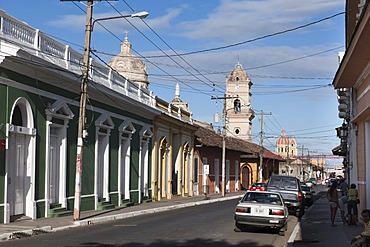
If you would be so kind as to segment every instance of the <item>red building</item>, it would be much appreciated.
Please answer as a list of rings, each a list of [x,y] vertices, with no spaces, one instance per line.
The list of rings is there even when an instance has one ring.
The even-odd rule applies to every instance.
[[[283,158],[258,145],[238,138],[226,137],[225,142],[226,153],[225,154],[225,192],[232,192],[247,189],[253,182],[260,181],[267,181],[271,174],[278,174],[279,161],[285,160]],[[199,127],[195,134],[194,166],[198,174],[196,183],[198,194],[204,193],[205,184],[209,189],[207,194],[218,193],[222,193],[222,160],[223,136],[213,130],[211,126],[197,126]],[[209,169],[204,170],[205,166]]]

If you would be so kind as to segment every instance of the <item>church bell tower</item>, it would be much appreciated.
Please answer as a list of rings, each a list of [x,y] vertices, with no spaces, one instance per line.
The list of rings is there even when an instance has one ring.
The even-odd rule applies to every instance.
[[[248,75],[239,62],[235,66],[235,67],[231,72],[226,79],[225,105],[226,109],[225,111],[228,121],[226,121],[226,136],[230,136],[243,139],[243,140],[252,141],[252,122],[251,122],[255,115],[251,107],[251,87],[253,84],[250,79]]]

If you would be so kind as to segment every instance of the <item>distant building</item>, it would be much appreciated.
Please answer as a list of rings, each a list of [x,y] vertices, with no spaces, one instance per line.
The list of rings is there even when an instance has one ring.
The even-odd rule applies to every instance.
[[[285,162],[280,162],[279,169],[279,174],[294,176],[298,178],[302,181],[306,180],[313,176],[313,168],[311,164],[311,160],[309,158],[298,156],[298,146],[294,136],[287,136],[285,130],[281,130],[281,136],[277,139],[276,144],[276,154],[277,154],[285,158]]]
[[[289,158],[293,158],[295,156],[297,156],[297,144],[295,139],[292,135],[292,137],[287,136],[285,130],[282,130],[281,132],[281,136],[277,139],[276,144],[276,153],[286,158],[291,157]]]
[[[272,174],[278,174],[279,162],[283,161],[282,157],[258,145],[239,138],[231,137],[226,137],[225,141],[226,145],[225,168],[225,188],[227,192],[232,192],[240,190],[248,190],[252,183],[260,181],[267,181]],[[222,158],[223,139],[221,134],[213,130],[212,126],[196,121],[195,124],[199,129],[195,132],[194,165],[198,171],[198,178],[195,184],[198,184],[198,191],[204,194],[204,185],[209,185],[209,193],[221,193],[222,189]],[[258,170],[260,162],[260,159],[262,159],[263,171],[261,175]],[[209,166],[209,174],[203,174],[205,164]]]

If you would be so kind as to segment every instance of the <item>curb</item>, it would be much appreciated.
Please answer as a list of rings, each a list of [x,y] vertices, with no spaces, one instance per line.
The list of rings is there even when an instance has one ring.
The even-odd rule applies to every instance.
[[[53,232],[52,227],[50,226],[43,226],[45,227],[31,229],[20,231],[15,231],[11,233],[7,233],[3,234],[0,235],[0,241],[5,241],[7,240],[20,238],[25,237],[30,237],[34,235],[38,235],[46,233],[50,233]]]

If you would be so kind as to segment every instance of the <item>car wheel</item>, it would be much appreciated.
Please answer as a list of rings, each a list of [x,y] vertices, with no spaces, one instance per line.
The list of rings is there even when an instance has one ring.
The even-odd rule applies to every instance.
[[[300,209],[296,211],[295,214],[296,217],[299,218],[301,217],[301,210]]]
[[[237,232],[241,232],[242,230],[241,231],[242,228],[240,224],[236,223],[235,226],[234,231]]]
[[[295,214],[297,218],[301,218],[303,215],[305,211],[305,209],[306,208],[302,207],[298,209]]]
[[[279,230],[278,234],[281,236],[285,236],[285,229],[283,228]]]

